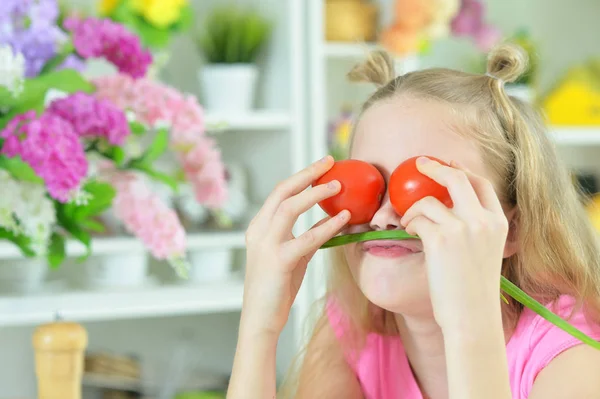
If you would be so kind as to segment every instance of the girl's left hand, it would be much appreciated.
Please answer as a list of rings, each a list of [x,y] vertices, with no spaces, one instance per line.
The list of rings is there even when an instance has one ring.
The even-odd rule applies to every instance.
[[[417,234],[423,241],[432,304],[435,318],[444,332],[446,329],[461,330],[478,320],[489,320],[488,316],[500,315],[500,277],[504,249],[508,232],[508,222],[498,198],[491,183],[486,179],[472,173],[453,162],[451,168],[428,158],[422,157],[417,162],[417,168],[422,173],[448,189],[454,205],[451,210],[435,198],[427,197],[416,202],[401,219],[401,223],[410,234]]]

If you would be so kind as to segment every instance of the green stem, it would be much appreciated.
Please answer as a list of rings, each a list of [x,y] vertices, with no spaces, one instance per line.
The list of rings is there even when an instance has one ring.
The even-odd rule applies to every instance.
[[[411,235],[402,230],[385,230],[383,231],[373,231],[337,236],[326,242],[321,248],[322,249],[358,242],[371,240],[394,239],[417,239],[420,237]]]
[[[570,324],[528,295],[523,291],[503,276],[501,276],[501,289],[518,302],[527,307],[546,320],[583,342],[597,349],[600,349],[600,342],[597,341],[588,336]]]
[[[600,343],[576,328],[551,311],[543,305],[531,297],[503,276],[501,276],[501,289],[514,299],[543,318],[574,337],[591,346],[600,350]],[[320,249],[324,249],[362,241],[386,239],[419,239],[419,237],[411,235],[402,230],[391,230],[387,231],[374,231],[337,236],[326,242]]]

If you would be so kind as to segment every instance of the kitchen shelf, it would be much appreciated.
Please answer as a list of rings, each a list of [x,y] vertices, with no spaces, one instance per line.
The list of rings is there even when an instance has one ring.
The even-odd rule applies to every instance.
[[[187,235],[187,249],[217,248],[229,248],[236,249],[245,247],[245,231],[212,232],[192,233]],[[142,252],[147,251],[141,241],[134,237],[124,236],[120,237],[93,238],[92,243],[92,256],[123,253]],[[7,241],[0,241],[0,259],[7,259],[22,258],[21,252],[14,244]],[[67,242],[66,249],[68,257],[76,257],[84,255],[86,251],[85,247],[80,242],[71,240]]]
[[[0,297],[0,326],[16,326],[35,325],[53,321],[57,314],[64,319],[77,322],[144,318],[193,314],[206,314],[239,311],[242,305],[243,289],[243,281],[227,281],[229,282],[201,285],[191,285],[159,286],[150,288],[136,289],[85,291],[24,296],[10,296]]]
[[[585,126],[569,127],[556,126],[550,128],[550,133],[553,140],[557,145],[573,146],[577,146],[600,145],[600,126],[596,127],[589,127]]]
[[[291,122],[291,117],[287,112],[274,110],[259,110],[248,113],[238,114],[211,113],[210,111],[206,115],[206,123],[208,132],[216,132],[229,131],[233,130],[238,131],[269,130],[278,130],[289,129]]]

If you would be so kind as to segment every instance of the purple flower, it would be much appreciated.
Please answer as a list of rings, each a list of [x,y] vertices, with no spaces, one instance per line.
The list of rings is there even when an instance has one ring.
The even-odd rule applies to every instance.
[[[68,69],[72,69],[81,72],[85,69],[85,61],[73,54],[70,54],[64,61],[63,63],[56,68],[57,70]]]
[[[6,140],[0,152],[8,157],[18,156],[25,162],[30,165],[39,177],[43,179],[50,195],[61,202],[67,202],[77,194],[83,180],[87,176],[88,165],[83,146],[71,124],[58,116],[48,112],[37,118],[33,110],[12,119],[0,134]]]
[[[67,38],[66,34],[58,27],[57,22],[59,10],[56,0],[2,0],[0,7],[0,43],[10,44],[14,51],[22,53],[26,62],[26,77],[36,77],[44,65],[55,56],[59,48]]]
[[[150,52],[143,49],[139,37],[127,30],[124,26],[107,19],[85,18],[87,19],[67,18],[64,24],[65,28],[73,34],[73,44],[78,54],[85,59],[93,57],[103,57],[115,65],[122,73],[127,74],[135,78],[143,77],[152,61],[152,56]]]
[[[130,133],[130,129],[125,114],[111,102],[108,100],[100,99],[85,93],[75,93],[65,98],[53,101],[48,108],[47,112],[53,113],[70,122],[77,134],[81,137],[104,137],[111,145],[119,145],[123,144],[125,139]]]

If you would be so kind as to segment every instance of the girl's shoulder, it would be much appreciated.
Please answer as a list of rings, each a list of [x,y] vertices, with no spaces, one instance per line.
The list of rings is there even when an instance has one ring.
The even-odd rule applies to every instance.
[[[556,326],[528,308],[525,308],[507,345],[507,354],[512,387],[519,386],[521,395],[527,397],[537,376],[552,360],[565,351],[575,346],[583,344],[580,340]],[[587,317],[582,308],[578,307],[576,299],[567,295],[563,295],[546,307],[576,328],[596,340],[600,340],[600,323]]]

